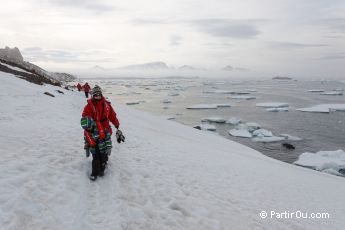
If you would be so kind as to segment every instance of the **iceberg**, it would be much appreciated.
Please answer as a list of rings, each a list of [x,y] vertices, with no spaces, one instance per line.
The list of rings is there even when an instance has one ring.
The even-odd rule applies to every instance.
[[[281,141],[285,139],[285,137],[282,137],[272,136],[270,137],[256,137],[252,139],[253,141],[258,142],[266,143],[275,142]]]
[[[268,103],[259,103],[255,105],[258,107],[274,108],[286,107],[289,107],[289,104],[288,103],[274,102],[270,102]]]
[[[258,129],[254,131],[253,130],[253,135],[259,137],[272,137],[273,135],[271,131],[264,129]]]
[[[188,109],[217,109],[217,105],[213,104],[196,104],[198,105],[193,105],[186,108]]]
[[[312,106],[314,107],[300,108],[296,109],[296,110],[304,112],[311,112],[328,113],[334,111],[345,111],[345,104],[319,104],[321,105]]]
[[[231,105],[229,104],[196,104],[198,105],[193,105],[186,108],[189,109],[215,109],[225,107],[231,107]]]
[[[314,89],[310,90],[307,90],[307,92],[317,93],[318,92],[323,92],[326,90],[320,89]]]
[[[345,169],[345,152],[342,150],[338,150],[336,151],[320,151],[316,153],[305,152],[300,155],[298,160],[294,162],[294,164],[302,166],[307,167],[320,171],[333,174],[340,175],[343,173],[339,172]]]
[[[251,138],[252,136],[252,135],[248,130],[242,129],[232,129],[228,131],[229,134],[233,136],[238,137]]]
[[[134,105],[146,102],[143,100],[135,100],[137,101],[132,101],[126,102],[126,105]]]
[[[295,141],[300,141],[303,139],[301,138],[287,134],[280,134],[279,136],[285,137],[286,140]]]
[[[232,117],[226,121],[227,124],[236,125],[238,125],[241,121],[241,119],[236,117]]]
[[[273,112],[288,111],[289,111],[289,108],[287,107],[280,107],[276,108],[266,108],[266,111]]]
[[[206,124],[200,124],[199,126],[201,130],[210,131],[216,131],[216,127],[214,125]]]
[[[244,124],[247,126],[247,130],[251,132],[253,132],[255,130],[259,129],[261,126],[258,124],[254,122],[248,122]]]
[[[208,122],[221,123],[225,123],[226,120],[220,117],[207,117],[209,118],[204,118],[203,117],[202,122]]]
[[[329,91],[321,93],[321,95],[333,95],[331,96],[343,95],[343,92],[341,91]]]
[[[230,99],[243,100],[248,100],[255,99],[257,98],[253,96],[249,96],[237,95],[238,96],[233,96],[229,97]]]

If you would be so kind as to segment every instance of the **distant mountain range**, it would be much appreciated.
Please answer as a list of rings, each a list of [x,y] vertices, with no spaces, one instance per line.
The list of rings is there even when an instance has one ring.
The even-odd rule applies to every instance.
[[[4,49],[0,49],[0,71],[13,74],[18,77],[37,84],[42,84],[44,83],[61,86],[61,82],[71,81],[77,79],[73,75],[65,73],[55,73],[49,72],[45,70],[38,66],[24,60],[22,55],[21,55],[20,51],[17,47],[13,48],[5,47]]]
[[[116,69],[129,70],[172,70],[191,71],[207,71],[207,69],[203,68],[199,68],[189,65],[183,65],[179,67],[173,67],[169,66],[164,62],[159,62],[161,61],[157,62],[150,62],[141,64],[131,65],[126,66],[118,68]],[[228,71],[248,71],[248,69],[237,67],[234,68],[229,65],[221,69],[221,70]],[[96,69],[95,66],[94,69]]]

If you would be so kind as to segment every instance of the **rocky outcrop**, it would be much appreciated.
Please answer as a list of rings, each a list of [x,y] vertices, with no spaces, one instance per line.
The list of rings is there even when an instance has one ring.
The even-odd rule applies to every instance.
[[[22,55],[17,47],[13,48],[5,47],[4,49],[0,49],[0,71],[11,73],[19,77],[31,82],[38,84],[45,84],[43,83],[61,86],[61,82],[73,81],[73,80],[77,79],[72,75],[64,73],[51,73],[45,70],[38,66],[24,60]]]

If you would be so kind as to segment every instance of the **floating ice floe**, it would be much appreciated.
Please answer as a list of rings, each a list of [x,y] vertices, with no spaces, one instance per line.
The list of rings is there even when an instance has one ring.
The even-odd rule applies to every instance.
[[[258,129],[254,131],[253,132],[252,134],[257,137],[272,137],[273,135],[271,131],[264,129]]]
[[[253,141],[258,142],[268,143],[272,142],[276,142],[280,141],[285,140],[285,137],[282,137],[273,136],[269,137],[256,137],[252,139]]]
[[[274,102],[270,102],[268,103],[257,103],[256,106],[258,107],[273,108],[289,107],[289,104],[288,103]]]
[[[196,104],[198,105],[193,105],[186,108],[189,109],[216,109],[222,107],[231,107],[231,105],[227,104]]]
[[[344,89],[342,88],[337,88],[332,91],[344,91]]]
[[[235,91],[227,90],[217,90],[213,91],[213,93],[220,94],[233,94],[234,92]]]
[[[246,94],[250,94],[250,92],[244,91],[235,91],[231,93],[234,94],[239,95]]]
[[[239,95],[235,96],[228,97],[231,99],[243,100],[247,100],[256,99],[256,97],[252,96],[248,96]]]
[[[285,111],[285,112],[290,110],[289,109],[288,107],[279,107],[277,108],[266,108],[266,111],[272,112],[276,112]]]
[[[168,103],[172,103],[172,101],[168,99],[165,99],[161,102],[167,104]]]
[[[232,117],[226,121],[227,124],[236,125],[238,125],[241,121],[241,119],[236,117]]]
[[[255,130],[260,129],[261,126],[258,124],[254,122],[248,122],[244,124],[247,128],[247,129],[249,132],[253,132]]]
[[[231,107],[231,105],[229,104],[214,104],[219,108]]]
[[[209,118],[204,118],[203,117],[202,122],[208,122],[221,123],[225,123],[226,120],[220,117],[207,117]]]
[[[321,104],[312,107],[302,108],[296,109],[296,110],[304,112],[315,112],[324,113],[328,113],[332,111],[345,111],[345,104]]]
[[[134,105],[146,102],[142,100],[138,100],[136,101],[132,101],[126,102],[126,105]]]
[[[179,96],[179,93],[177,92],[172,92],[167,95],[169,96]]]
[[[212,131],[216,131],[216,127],[214,125],[206,124],[200,124],[199,126],[201,130]]]
[[[342,175],[343,174],[339,171],[345,169],[345,152],[342,150],[339,150],[335,151],[320,151],[316,153],[311,153],[309,152],[303,153],[300,155],[298,160],[294,162],[294,164],[314,169],[320,171],[332,174],[338,175]]]
[[[333,95],[331,96],[343,95],[343,92],[341,91],[329,91],[321,93],[321,95]]]
[[[233,136],[238,137],[251,138],[252,136],[252,135],[248,130],[244,129],[232,129],[228,131],[229,134]]]
[[[281,134],[278,136],[281,136],[285,138],[285,140],[296,141],[300,141],[303,139],[301,138],[287,134]]]
[[[308,92],[317,93],[323,92],[326,90],[320,89],[313,89],[311,90],[306,91]]]

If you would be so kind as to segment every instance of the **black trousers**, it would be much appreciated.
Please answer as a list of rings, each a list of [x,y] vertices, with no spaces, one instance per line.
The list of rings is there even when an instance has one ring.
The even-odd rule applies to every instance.
[[[100,153],[99,149],[96,146],[96,153],[94,154],[92,154],[93,159],[92,160],[92,174],[90,175],[95,176],[102,175],[104,172],[108,159],[108,155],[103,153]]]
[[[85,92],[86,99],[87,97],[88,99],[88,96],[89,92]]]

